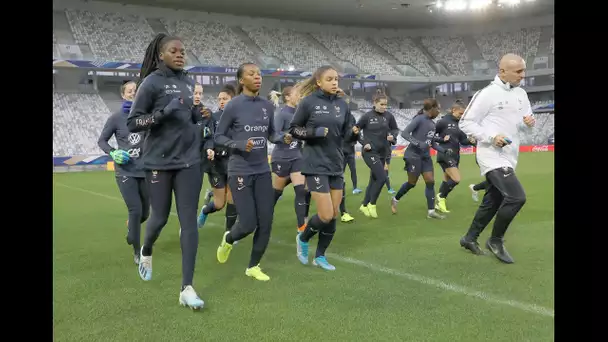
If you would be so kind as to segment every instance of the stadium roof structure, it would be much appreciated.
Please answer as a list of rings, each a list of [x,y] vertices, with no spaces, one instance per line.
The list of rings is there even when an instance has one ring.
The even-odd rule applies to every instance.
[[[261,17],[348,26],[403,29],[424,29],[455,25],[472,24],[545,15],[554,13],[554,0],[298,0],[155,0],[103,0],[108,2],[180,9],[188,9],[206,12],[212,12],[254,17]]]

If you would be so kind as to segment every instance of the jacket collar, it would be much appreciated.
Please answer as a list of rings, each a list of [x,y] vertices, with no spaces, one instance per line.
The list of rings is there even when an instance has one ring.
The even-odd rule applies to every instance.
[[[518,86],[511,85],[509,82],[503,82],[497,74],[492,82],[492,83],[499,86],[501,88],[508,91],[516,87]]]

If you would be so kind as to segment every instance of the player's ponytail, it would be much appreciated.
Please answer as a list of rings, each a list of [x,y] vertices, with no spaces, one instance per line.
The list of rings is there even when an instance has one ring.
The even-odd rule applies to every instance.
[[[268,100],[272,102],[275,107],[278,107],[279,105],[279,96],[283,95],[280,92],[273,90],[269,93],[268,98]],[[283,96],[283,101],[285,104],[285,100]]]

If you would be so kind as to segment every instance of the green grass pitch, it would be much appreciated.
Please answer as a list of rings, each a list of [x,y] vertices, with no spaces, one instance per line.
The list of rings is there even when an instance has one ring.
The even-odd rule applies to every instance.
[[[125,242],[127,212],[111,172],[89,172],[54,175],[53,216],[54,333],[56,341],[337,341],[554,341],[554,332],[553,153],[522,153],[516,174],[526,190],[528,201],[507,232],[506,245],[515,260],[514,265],[504,265],[492,256],[474,256],[459,246],[459,239],[466,231],[478,204],[473,202],[467,185],[482,180],[472,156],[463,156],[461,162],[462,182],[448,197],[449,217],[442,221],[426,219],[426,204],[422,180],[400,203],[399,215],[391,215],[388,194],[385,187],[378,203],[379,219],[368,219],[357,211],[364,194],[353,195],[347,170],[347,207],[356,220],[348,224],[340,223],[327,257],[338,269],[333,273],[298,263],[295,254],[295,219],[292,187],[287,188],[275,211],[272,240],[260,265],[272,279],[265,283],[248,278],[244,273],[250,253],[251,236],[235,246],[228,263],[220,265],[214,257],[223,232],[224,212],[212,214],[201,231],[194,287],[206,304],[202,311],[194,312],[177,304],[181,279],[181,259],[177,216],[171,216],[154,249],[154,279],[148,283],[140,280],[132,260],[131,249]],[[392,160],[391,181],[396,190],[406,178],[401,157]],[[367,168],[360,159],[357,163],[360,187],[365,188],[369,174]],[[491,224],[479,239],[482,246],[491,230]],[[442,181],[439,172],[436,177],[436,191]],[[312,239],[311,252],[317,242]]]

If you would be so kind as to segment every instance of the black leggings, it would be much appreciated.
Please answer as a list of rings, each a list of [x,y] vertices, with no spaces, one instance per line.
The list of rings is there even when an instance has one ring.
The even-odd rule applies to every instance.
[[[384,168],[386,158],[381,157],[377,154],[372,152],[363,152],[363,158],[366,164],[370,169],[370,177],[363,202],[361,203],[365,206],[369,204],[375,205],[383,187],[386,182],[387,174]]]
[[[148,218],[150,213],[150,205],[148,187],[145,178],[138,178],[126,176],[115,177],[119,188],[128,210],[128,227],[127,242],[133,246],[134,252],[138,254],[140,251],[141,237],[141,223],[145,222]]]
[[[231,244],[244,238],[254,232],[253,243],[249,266],[250,268],[258,265],[265,252],[269,242],[272,226],[274,210],[272,179],[271,172],[266,173],[240,176],[229,176],[228,183],[232,193],[233,200],[237,210],[238,218],[236,222],[226,237],[226,242]]]
[[[161,171],[147,171],[146,178],[149,188],[152,214],[147,224],[143,251],[143,255],[151,255],[153,246],[168,220],[172,203],[172,195],[175,194],[176,207],[181,229],[180,242],[182,253],[182,286],[192,285],[199,237],[197,226],[197,216],[198,204],[202,183],[200,164],[197,164],[184,169]]]

